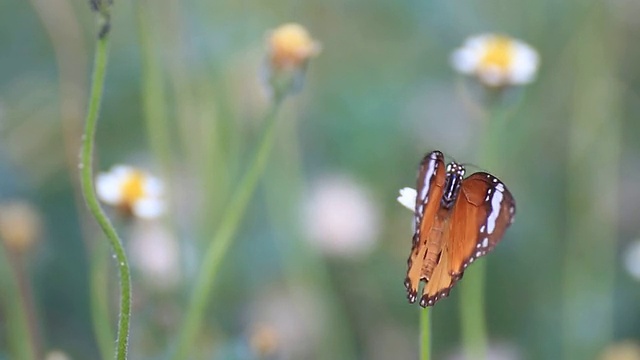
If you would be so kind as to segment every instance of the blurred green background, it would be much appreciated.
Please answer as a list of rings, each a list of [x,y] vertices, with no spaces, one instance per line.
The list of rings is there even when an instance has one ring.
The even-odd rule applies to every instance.
[[[412,359],[418,355],[418,306],[407,304],[403,283],[411,240],[411,214],[395,201],[398,189],[414,185],[417,166],[425,152],[437,148],[452,158],[495,174],[509,187],[517,202],[516,220],[497,249],[487,257],[487,320],[493,359],[616,358],[611,346],[640,338],[640,282],[627,271],[624,260],[629,246],[640,237],[640,2],[635,0],[509,1],[237,1],[115,1],[108,72],[98,129],[96,171],[107,171],[113,164],[126,163],[145,168],[167,181],[169,214],[160,222],[127,221],[112,213],[133,265],[133,320],[130,355],[131,359],[164,359],[176,337],[203,253],[260,138],[261,121],[269,105],[263,77],[266,32],[285,22],[298,21],[323,45],[321,54],[311,61],[301,93],[287,99],[279,116],[276,143],[266,170],[223,265],[194,348],[194,359],[313,359],[317,358]],[[75,360],[101,357],[92,316],[91,288],[104,239],[87,212],[78,191],[78,155],[88,94],[96,21],[86,1],[68,0],[27,1],[5,0],[0,3],[0,201],[27,200],[42,218],[37,242],[18,256],[5,247],[1,262],[0,359],[20,359],[15,350],[17,325],[15,308],[27,309],[39,359],[56,348]],[[478,84],[455,73],[449,65],[449,54],[469,36],[486,31],[507,33],[532,45],[540,54],[541,66],[534,84],[504,92],[501,107],[509,116],[502,134],[491,139],[501,151],[489,165],[478,162],[489,107]],[[433,354],[436,359],[460,359],[459,286],[433,309]],[[109,289],[102,300],[110,307],[113,330],[117,319],[117,272],[113,265],[108,269]],[[153,125],[167,128],[169,141],[159,143]],[[145,109],[145,85],[159,97]]]

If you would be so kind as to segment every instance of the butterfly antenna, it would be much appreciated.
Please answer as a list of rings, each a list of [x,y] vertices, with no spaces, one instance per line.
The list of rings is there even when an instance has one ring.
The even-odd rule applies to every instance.
[[[474,169],[485,172],[488,172],[488,170],[481,167],[474,163],[465,163],[463,164],[462,164],[465,168],[469,168]]]

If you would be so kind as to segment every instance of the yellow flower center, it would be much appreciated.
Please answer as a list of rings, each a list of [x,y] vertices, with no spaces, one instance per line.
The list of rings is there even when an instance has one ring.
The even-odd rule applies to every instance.
[[[135,171],[130,174],[128,179],[126,180],[122,186],[123,200],[124,203],[130,205],[141,198],[145,196],[145,191],[144,187],[145,179],[145,175],[141,172]]]
[[[511,65],[513,61],[515,53],[515,47],[513,42],[510,38],[503,36],[494,36],[487,40],[485,51],[480,61],[479,69],[485,69],[491,67],[497,68],[503,71],[507,71]]]

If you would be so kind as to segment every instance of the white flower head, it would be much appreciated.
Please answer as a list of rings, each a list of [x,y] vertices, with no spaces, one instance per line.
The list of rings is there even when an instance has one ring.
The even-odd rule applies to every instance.
[[[417,194],[417,192],[414,188],[405,187],[399,191],[400,194],[397,199],[398,202],[409,210],[414,211]]]
[[[640,280],[640,240],[635,241],[628,246],[624,254],[624,262],[626,269],[630,275],[639,280]]]
[[[355,257],[362,256],[370,252],[375,245],[379,230],[379,209],[367,190],[360,184],[347,177],[341,176],[332,176],[320,180],[312,188],[309,195],[304,204],[304,216],[305,228],[308,232],[308,237],[316,247],[327,254],[346,257]]]
[[[521,41],[504,35],[494,34],[482,34],[468,38],[461,47],[454,51],[451,57],[451,63],[455,70],[466,75],[475,75],[485,85],[491,87],[502,87],[510,85],[522,85],[532,82],[535,78],[539,63],[539,56],[535,49]]]
[[[165,204],[163,199],[164,191],[164,185],[160,180],[141,170],[130,166],[120,165],[116,165],[108,172],[99,174],[96,178],[96,192],[99,198],[104,202],[108,204],[119,208],[126,212],[141,218],[148,219],[156,218],[162,215],[165,209]]]

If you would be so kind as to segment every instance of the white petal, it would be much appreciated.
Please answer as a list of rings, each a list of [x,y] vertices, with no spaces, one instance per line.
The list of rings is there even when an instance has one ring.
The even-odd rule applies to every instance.
[[[131,173],[135,171],[132,167],[125,165],[115,165],[111,167],[110,173],[114,176],[120,178],[125,178],[129,177]]]
[[[415,206],[417,194],[417,191],[412,188],[406,187],[400,190],[400,196],[398,196],[397,201],[408,209],[412,211],[412,212],[415,211]]]
[[[157,218],[163,214],[165,210],[165,206],[162,200],[158,198],[145,198],[135,202],[133,205],[132,210],[135,216],[142,218],[149,219]]]
[[[472,74],[476,69],[483,54],[484,49],[486,45],[486,40],[487,36],[483,35],[468,38],[464,43],[463,46],[453,52],[450,59],[452,67],[459,72],[465,74]]]
[[[164,193],[164,185],[162,181],[156,178],[146,174],[146,180],[144,184],[144,191],[147,196],[152,197],[161,197]]]
[[[122,183],[121,178],[111,173],[102,173],[97,176],[95,181],[96,187],[96,193],[99,199],[108,204],[113,205],[117,205],[121,203],[122,199]]]
[[[474,54],[473,52],[468,49],[464,48],[460,48],[453,52],[451,58],[451,64],[454,69],[459,72],[465,74],[470,74],[474,71],[477,66],[479,57]]]
[[[524,84],[529,83],[535,79],[539,61],[539,57],[536,51],[528,45],[521,42],[517,41],[515,45],[515,54],[510,76],[510,81],[515,84]]]

